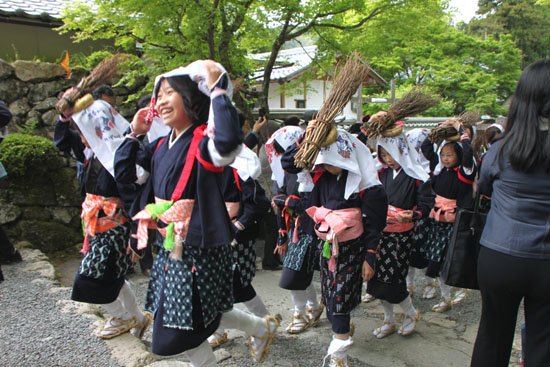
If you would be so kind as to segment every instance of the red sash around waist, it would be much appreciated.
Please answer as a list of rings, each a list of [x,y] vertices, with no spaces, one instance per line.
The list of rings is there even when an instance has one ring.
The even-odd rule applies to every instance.
[[[454,223],[456,215],[455,210],[457,208],[457,204],[456,200],[450,199],[437,195],[436,194],[435,204],[430,213],[430,217],[438,221],[450,223]]]
[[[411,230],[414,226],[414,222],[406,222],[402,223],[397,220],[397,213],[403,212],[407,210],[390,205],[388,205],[387,220],[387,225],[383,231],[386,232],[403,232]]]
[[[329,242],[343,242],[355,239],[362,235],[364,230],[362,220],[361,210],[358,208],[352,208],[336,210],[328,209],[324,207],[309,207],[306,211],[308,215],[312,218],[314,222],[320,225],[315,227],[315,231],[318,237],[324,240],[329,240]]]

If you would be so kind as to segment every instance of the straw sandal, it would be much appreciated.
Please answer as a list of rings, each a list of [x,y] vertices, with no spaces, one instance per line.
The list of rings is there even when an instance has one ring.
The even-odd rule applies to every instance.
[[[125,333],[139,324],[136,317],[134,316],[127,320],[113,317],[109,317],[105,322],[101,330],[96,333],[97,336],[103,339],[110,339]]]
[[[320,321],[321,316],[324,311],[324,307],[321,302],[318,309],[317,310],[313,310],[313,308],[309,306],[306,307],[306,317],[308,318],[309,322],[309,326],[312,327],[316,326]]]
[[[330,361],[329,363],[329,367],[350,367],[351,365],[348,361],[347,357],[345,358],[339,358],[331,355]]]
[[[464,302],[468,297],[471,292],[471,289],[470,289],[461,288],[457,290],[454,297],[452,298],[451,303],[454,305],[460,304]]]
[[[213,349],[218,347],[227,342],[228,340],[228,336],[227,332],[223,331],[225,333],[221,334],[216,331],[208,338],[208,341],[210,345]]]
[[[298,334],[304,332],[310,325],[310,321],[308,317],[301,314],[293,314],[291,323],[287,326],[286,331],[291,334]]]
[[[264,317],[266,329],[267,329],[264,335],[260,337],[253,336],[249,337],[249,341],[250,353],[253,360],[257,363],[262,363],[266,359],[269,354],[270,350],[270,346],[275,336],[281,320],[281,316],[279,315],[271,316],[269,315]],[[262,342],[258,345],[254,345],[256,341]]]
[[[354,336],[355,330],[355,326],[353,322],[354,321],[350,321],[350,327],[349,336],[352,337]]]
[[[140,323],[135,327],[130,330],[130,333],[135,337],[141,340],[142,339],[145,332],[151,323],[152,323],[153,317],[152,313],[151,313],[147,311],[143,313],[143,319],[141,323]]]
[[[440,300],[440,302],[432,307],[432,311],[440,313],[443,313],[450,309],[452,306],[452,305],[451,301],[449,301],[442,297]]]
[[[413,297],[413,296],[415,292],[415,288],[417,287],[413,286],[407,286],[407,290],[408,290],[410,296]]]
[[[407,336],[412,334],[415,330],[417,323],[421,319],[421,315],[419,311],[417,309],[416,312],[416,317],[413,317],[409,315],[404,315],[402,324],[398,331],[398,334],[402,336]]]
[[[425,299],[431,299],[435,298],[438,285],[438,283],[437,278],[434,283],[427,283],[425,284],[423,293],[422,298]]]
[[[396,332],[397,329],[395,324],[393,322],[389,321],[384,321],[382,325],[374,330],[373,334],[377,339],[381,339]]]
[[[368,293],[366,293],[362,298],[362,302],[364,303],[368,303],[374,301],[376,298],[372,295]]]

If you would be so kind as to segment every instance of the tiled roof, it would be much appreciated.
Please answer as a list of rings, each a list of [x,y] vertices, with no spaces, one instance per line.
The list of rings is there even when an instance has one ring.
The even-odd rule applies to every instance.
[[[290,77],[306,69],[311,63],[317,52],[317,46],[311,46],[301,47],[283,50],[280,51],[271,75],[271,80],[278,80]],[[254,54],[248,55],[252,60],[264,61],[271,55],[271,51],[266,53]],[[261,68],[252,75],[253,80],[260,81],[263,79],[264,70]]]
[[[6,15],[30,18],[39,18],[46,21],[57,20],[61,18],[63,8],[67,2],[71,3],[75,1],[63,0],[2,0],[0,3],[0,15]],[[84,2],[91,6],[94,4],[93,0],[84,0]]]

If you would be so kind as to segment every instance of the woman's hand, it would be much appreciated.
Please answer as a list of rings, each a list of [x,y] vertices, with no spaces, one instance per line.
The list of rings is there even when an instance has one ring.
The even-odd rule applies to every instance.
[[[267,124],[267,120],[265,116],[260,116],[254,124],[252,130],[253,132],[258,133],[259,133],[262,128]]]
[[[149,107],[144,107],[140,109],[139,109],[134,116],[131,124],[132,132],[136,135],[141,135],[146,134],[149,130],[151,126],[151,125],[146,119]]]
[[[457,132],[460,131],[461,122],[457,119],[453,118],[451,118],[439,124],[442,126],[451,126],[455,128]]]
[[[222,70],[219,67],[215,61],[206,59],[208,60],[203,60],[203,65],[206,71],[206,83],[209,90],[211,90],[222,74]]]
[[[363,281],[365,282],[369,282],[367,281],[371,280],[374,275],[374,271],[365,260],[362,267],[362,273]]]
[[[389,113],[386,111],[379,111],[370,117],[369,122],[372,121],[379,120],[383,120],[386,116]]]
[[[413,214],[412,210],[406,210],[404,211],[395,213],[396,217],[396,218],[399,223],[407,223],[412,221],[412,218]]]

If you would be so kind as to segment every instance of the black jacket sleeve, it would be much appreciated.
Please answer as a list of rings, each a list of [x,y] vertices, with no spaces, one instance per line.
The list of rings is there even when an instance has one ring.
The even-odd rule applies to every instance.
[[[422,142],[421,147],[421,149],[422,153],[426,159],[430,162],[430,171],[433,173],[439,161],[439,159],[436,152],[434,151],[434,147],[432,142],[427,138]]]
[[[3,127],[9,124],[13,116],[11,112],[7,106],[3,101],[0,101],[0,127]]]
[[[54,129],[54,138],[53,140],[56,147],[62,152],[69,154],[73,154],[77,160],[81,162],[85,162],[85,157],[84,152],[85,146],[80,137],[78,133],[74,130],[70,128],[69,122],[63,122],[58,118],[55,124]]]
[[[375,270],[376,257],[382,230],[386,227],[386,222],[388,203],[387,196],[383,186],[377,185],[364,190],[361,200],[361,207],[363,216],[364,234],[366,241],[366,247],[367,251],[365,259],[371,268]]]
[[[249,148],[252,149],[257,145],[259,141],[258,136],[255,132],[250,132],[246,137],[244,140],[244,144]]]

